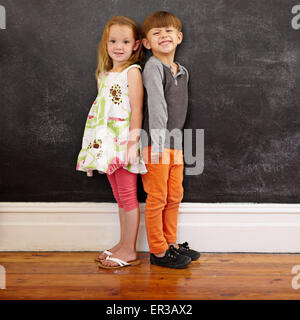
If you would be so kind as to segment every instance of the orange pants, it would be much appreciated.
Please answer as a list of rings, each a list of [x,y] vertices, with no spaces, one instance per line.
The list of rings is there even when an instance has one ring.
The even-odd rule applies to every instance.
[[[144,189],[147,194],[145,214],[146,229],[149,248],[151,253],[161,253],[167,250],[169,243],[176,243],[177,237],[177,231],[178,211],[180,203],[183,197],[183,155],[182,150],[164,149],[162,156],[157,164],[150,163],[151,146],[143,148],[143,154],[148,172],[142,176],[142,180]]]

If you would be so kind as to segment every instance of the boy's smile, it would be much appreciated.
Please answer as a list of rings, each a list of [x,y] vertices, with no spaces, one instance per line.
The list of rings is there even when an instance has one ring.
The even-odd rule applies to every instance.
[[[177,45],[181,43],[183,34],[173,27],[172,26],[168,27],[154,28],[150,29],[143,41],[144,46],[148,49],[151,49],[155,56],[161,56],[161,55],[165,56],[174,55]]]

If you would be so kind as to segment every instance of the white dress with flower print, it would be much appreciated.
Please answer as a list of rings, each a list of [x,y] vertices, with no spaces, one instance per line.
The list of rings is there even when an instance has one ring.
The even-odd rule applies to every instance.
[[[86,121],[82,143],[82,148],[78,157],[76,170],[87,172],[87,176],[93,176],[93,170],[103,173],[111,174],[116,170],[122,167],[130,172],[143,174],[147,172],[141,153],[141,151],[138,164],[124,165],[130,126],[131,112],[129,97],[127,75],[128,70],[134,67],[140,68],[140,66],[135,64],[130,66],[121,72],[107,72],[99,76],[98,81],[98,94],[91,108]],[[139,152],[141,147],[139,143]]]

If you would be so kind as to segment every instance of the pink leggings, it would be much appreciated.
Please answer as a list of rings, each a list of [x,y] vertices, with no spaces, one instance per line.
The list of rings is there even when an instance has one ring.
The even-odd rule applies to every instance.
[[[138,208],[139,205],[137,199],[137,174],[132,173],[125,169],[119,167],[112,175],[107,174],[108,179],[112,188],[114,196],[118,204],[119,208],[123,208],[125,213],[132,210]]]

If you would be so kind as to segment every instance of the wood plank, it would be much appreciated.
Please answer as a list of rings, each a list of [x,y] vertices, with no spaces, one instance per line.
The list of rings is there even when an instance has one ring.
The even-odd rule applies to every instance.
[[[300,290],[293,290],[291,283],[293,276],[290,271],[294,265],[300,265],[300,255],[294,254],[202,254],[200,260],[194,262],[186,269],[173,270],[150,265],[148,253],[140,253],[139,256],[142,260],[142,265],[115,270],[99,269],[93,260],[97,253],[93,252],[56,252],[46,253],[14,252],[8,253],[0,253],[0,264],[6,268],[6,290],[0,290],[0,299],[93,299],[133,299],[140,300],[147,299],[172,300],[181,299],[185,300],[218,299],[300,299]]]

